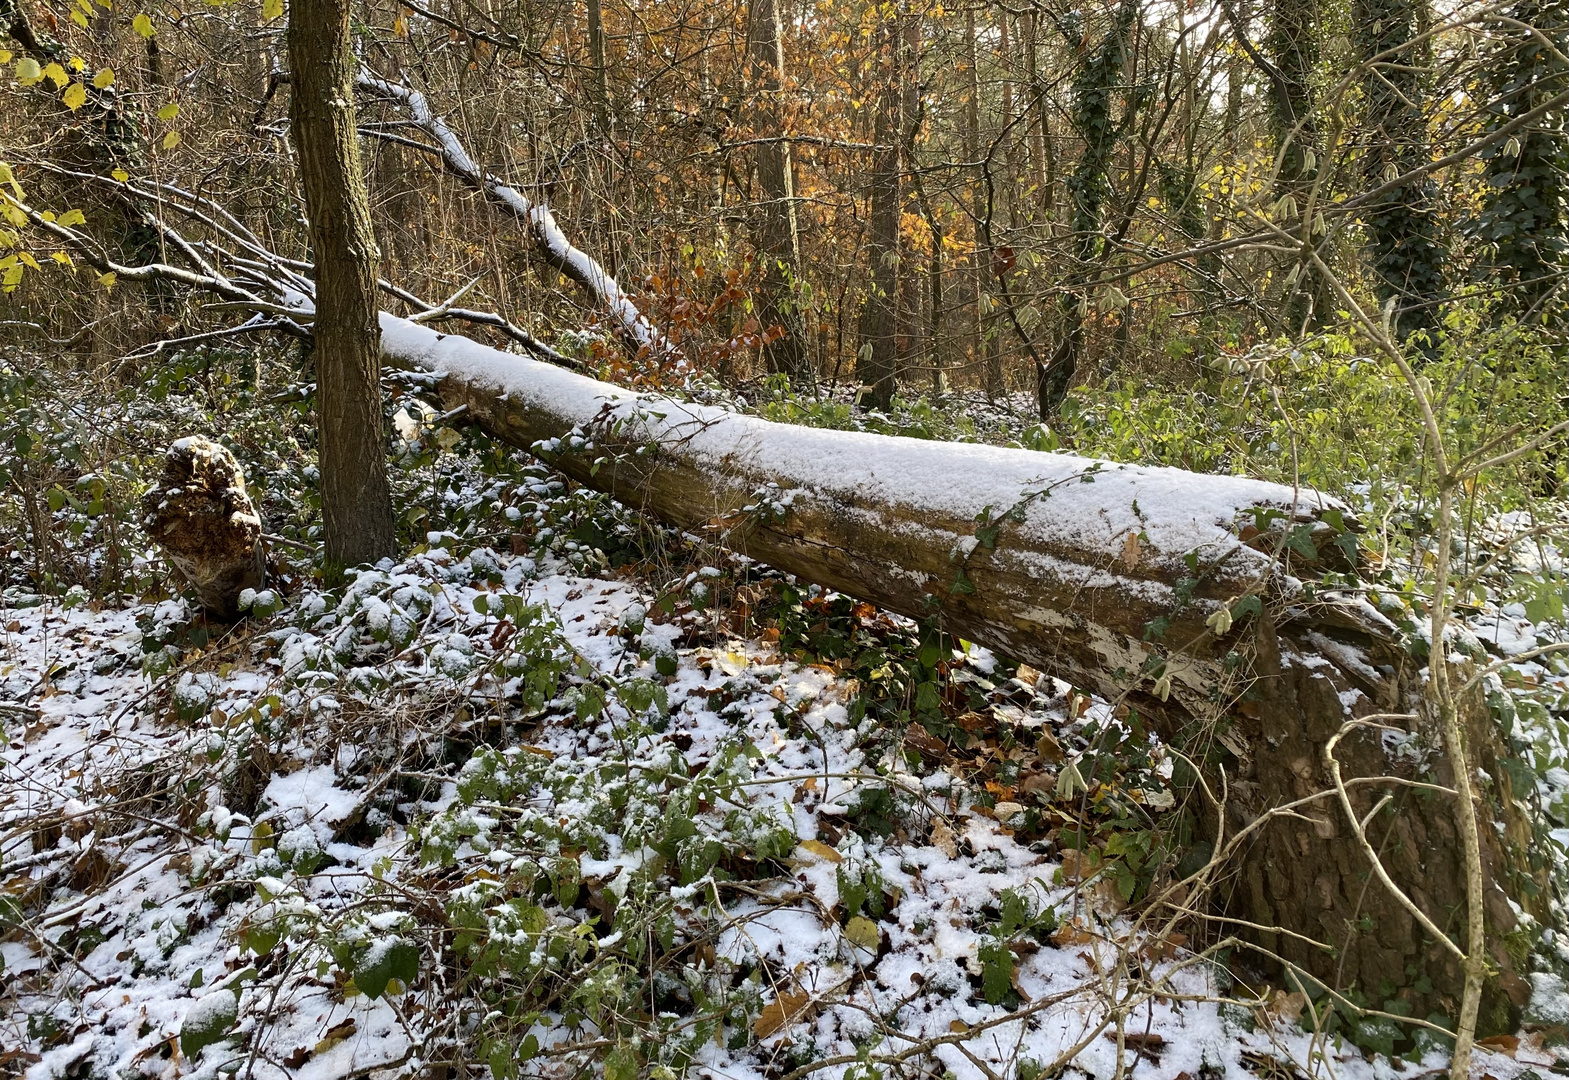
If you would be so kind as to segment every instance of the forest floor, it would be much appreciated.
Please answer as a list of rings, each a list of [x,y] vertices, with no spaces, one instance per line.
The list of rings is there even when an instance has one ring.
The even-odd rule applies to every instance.
[[[1104,705],[976,648],[939,657],[952,729],[940,738],[853,707],[866,682],[920,666],[898,651],[909,625],[836,597],[800,595],[793,624],[733,618],[762,594],[739,585],[723,611],[688,602],[745,575],[740,565],[694,568],[674,606],[636,576],[438,545],[329,594],[301,585],[268,616],[211,628],[177,598],[112,608],[8,592],[0,616],[0,698],[9,702],[0,800],[5,902],[14,928],[1,942],[0,1072],[40,1077],[239,1076],[302,1078],[471,1074],[754,1077],[925,1075],[987,1080],[1000,1076],[1350,1078],[1417,1076],[1445,1067],[1444,1051],[1374,1027],[1315,1031],[1316,1004],[1189,949],[1186,927],[1142,906],[1141,857],[1172,807],[1160,745],[1121,732]],[[1503,1080],[1569,1066],[1553,985],[1542,986],[1534,1025],[1480,1050],[1475,1073]],[[859,644],[828,664],[781,655],[780,625]],[[1507,652],[1535,642],[1524,618],[1493,610],[1490,641]],[[1094,771],[1114,731],[1117,774]],[[1075,829],[1102,839],[1084,853],[1063,841]]]

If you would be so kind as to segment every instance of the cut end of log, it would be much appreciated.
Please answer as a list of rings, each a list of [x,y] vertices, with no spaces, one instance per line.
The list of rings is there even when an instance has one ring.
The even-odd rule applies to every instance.
[[[142,498],[143,523],[148,533],[195,590],[204,608],[221,618],[234,618],[238,613],[238,600],[243,589],[261,589],[265,580],[261,520],[247,492],[243,471],[234,456],[222,445],[201,436],[189,436],[171,444],[159,483]]]

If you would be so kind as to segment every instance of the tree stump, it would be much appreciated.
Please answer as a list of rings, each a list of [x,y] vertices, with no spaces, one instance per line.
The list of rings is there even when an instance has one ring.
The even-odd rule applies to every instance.
[[[243,471],[234,456],[222,445],[201,436],[189,436],[171,444],[159,483],[142,498],[143,524],[150,536],[195,590],[204,609],[222,619],[237,618],[240,594],[246,589],[260,589],[266,582],[261,520],[247,492]]]

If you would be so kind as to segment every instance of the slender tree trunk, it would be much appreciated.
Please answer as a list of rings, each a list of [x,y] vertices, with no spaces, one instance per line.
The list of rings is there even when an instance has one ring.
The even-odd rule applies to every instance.
[[[1312,87],[1313,73],[1319,58],[1320,13],[1317,0],[1272,0],[1267,13],[1268,27],[1264,43],[1271,65],[1269,75],[1270,124],[1280,162],[1274,192],[1277,199],[1291,197],[1299,208],[1305,205],[1317,172],[1317,162],[1311,158],[1316,142],[1316,119]],[[1318,277],[1302,255],[1298,257],[1299,273],[1284,299],[1286,324],[1292,333],[1300,334],[1317,323],[1323,313],[1317,309]],[[1302,223],[1287,212],[1281,226],[1292,233],[1301,232]]]
[[[601,134],[609,133],[611,127],[606,50],[602,6],[601,0],[587,0],[588,37],[594,81],[594,114]]]
[[[861,381],[865,390],[864,403],[879,410],[890,410],[895,389],[898,354],[899,238],[900,196],[900,86],[898,76],[900,46],[898,16],[884,18],[878,32],[882,61],[878,104],[874,124],[874,152],[871,180],[869,226],[870,285],[862,318]]]
[[[793,289],[800,272],[799,227],[794,192],[793,161],[790,144],[781,138],[788,133],[779,105],[785,71],[783,36],[777,0],[752,0],[749,18],[748,47],[753,91],[758,101],[756,130],[759,137],[781,139],[758,146],[755,164],[764,199],[757,212],[754,232],[759,258],[763,264],[758,313],[761,329],[769,338],[763,349],[768,372],[785,374],[795,381],[810,377],[803,325]]]
[[[1421,50],[1411,42],[1423,20],[1421,0],[1358,0],[1355,13],[1356,37],[1364,63],[1363,86],[1366,103],[1364,184],[1374,189],[1390,178],[1410,171],[1432,157],[1425,116]],[[1380,303],[1393,302],[1392,323],[1401,338],[1419,330],[1432,345],[1441,325],[1444,254],[1434,207],[1436,183],[1428,176],[1397,187],[1379,199],[1366,213],[1376,290]]]
[[[980,94],[979,61],[974,6],[966,7],[965,39],[966,63],[968,71],[967,96],[964,112],[965,161],[973,163],[979,161],[981,155],[980,142],[979,103]],[[977,232],[969,265],[962,276],[964,295],[961,301],[968,313],[968,344],[965,350],[967,363],[978,363],[983,356],[984,342],[984,325],[981,308],[981,298],[984,288],[984,261]],[[972,221],[978,221],[985,211],[984,199],[973,179],[970,183],[970,197]]]
[[[1068,183],[1072,200],[1075,265],[1068,277],[1069,285],[1059,302],[1059,338],[1049,362],[1037,367],[1037,401],[1042,421],[1055,418],[1077,369],[1084,347],[1084,307],[1088,300],[1086,288],[1093,263],[1104,257],[1103,209],[1110,192],[1110,167],[1128,118],[1119,123],[1112,106],[1128,58],[1128,44],[1139,14],[1139,0],[1122,0],[1098,48],[1082,57],[1075,83],[1073,121],[1085,143],[1079,163]]]
[[[340,569],[394,554],[396,534],[386,469],[380,387],[380,338],[376,289],[378,258],[356,130],[354,96],[355,62],[350,51],[350,0],[293,0],[287,35],[291,69],[291,135],[297,152],[316,269],[315,367],[318,385],[317,410],[318,449],[326,556],[329,568]]]

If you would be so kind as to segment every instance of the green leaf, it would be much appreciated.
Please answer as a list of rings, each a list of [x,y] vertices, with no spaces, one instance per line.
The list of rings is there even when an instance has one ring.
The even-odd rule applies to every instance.
[[[194,1002],[186,1013],[179,1034],[181,1052],[188,1059],[192,1058],[204,1048],[221,1040],[238,1019],[239,995],[220,988]]]
[[[857,915],[850,919],[845,928],[845,936],[855,945],[874,952],[878,949],[881,939],[880,931],[876,923],[865,916]]]
[[[368,998],[375,1001],[386,992],[391,980],[396,979],[406,987],[414,980],[418,973],[419,953],[417,946],[411,943],[399,940],[387,945],[373,947],[356,968],[353,974],[356,987]]]
[[[989,1004],[1000,1005],[1012,991],[1012,979],[1014,958],[1006,943],[999,941],[994,941],[980,947],[978,957],[982,965],[982,986],[984,997]]]
[[[638,1056],[632,1048],[623,1045],[612,1049],[606,1056],[604,1062],[604,1080],[637,1080],[639,1069]]]

